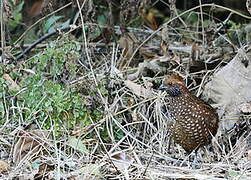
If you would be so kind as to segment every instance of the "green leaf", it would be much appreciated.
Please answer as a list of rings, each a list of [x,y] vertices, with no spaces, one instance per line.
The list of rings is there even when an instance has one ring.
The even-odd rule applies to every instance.
[[[97,20],[98,24],[102,25],[106,25],[106,19],[104,15],[99,15],[101,16],[98,16]]]
[[[84,154],[89,152],[86,147],[81,140],[76,138],[77,137],[72,136],[70,138],[69,136],[68,144],[69,146],[78,151]]]
[[[235,177],[239,176],[239,173],[238,172],[233,170],[229,170],[228,174],[229,174],[230,177]]]
[[[44,25],[43,30],[44,33],[48,32],[51,27],[57,22],[57,20],[61,19],[63,16],[53,16],[48,19],[46,21]]]

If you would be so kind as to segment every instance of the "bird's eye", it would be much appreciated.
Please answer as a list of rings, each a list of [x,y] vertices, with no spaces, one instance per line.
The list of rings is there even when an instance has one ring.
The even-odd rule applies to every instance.
[[[174,84],[172,82],[168,82],[168,86],[172,86]]]

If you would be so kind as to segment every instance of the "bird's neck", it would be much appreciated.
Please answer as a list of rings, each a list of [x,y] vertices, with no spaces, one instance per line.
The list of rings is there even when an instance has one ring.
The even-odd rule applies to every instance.
[[[168,90],[168,94],[172,97],[176,97],[187,96],[191,95],[191,93],[186,87],[180,86],[182,87],[170,87]]]

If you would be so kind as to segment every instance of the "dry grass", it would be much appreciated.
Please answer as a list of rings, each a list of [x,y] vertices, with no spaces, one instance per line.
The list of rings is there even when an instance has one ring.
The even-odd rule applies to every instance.
[[[168,126],[168,122],[161,112],[162,94],[154,87],[160,84],[164,74],[177,73],[182,74],[194,80],[189,88],[199,95],[203,90],[205,82],[209,81],[213,73],[221,69],[222,62],[210,70],[205,69],[191,73],[187,71],[188,61],[183,61],[173,68],[168,69],[165,73],[157,73],[153,76],[145,77],[140,76],[134,81],[152,94],[150,96],[146,96],[140,92],[136,92],[125,84],[127,77],[137,66],[118,69],[122,61],[121,52],[116,44],[104,47],[107,53],[98,53],[98,48],[95,47],[98,43],[91,46],[87,38],[86,33],[83,29],[83,60],[76,62],[88,73],[68,83],[70,87],[81,86],[96,93],[96,97],[92,97],[88,100],[101,103],[103,118],[97,122],[90,118],[92,124],[84,129],[80,129],[77,136],[72,136],[73,130],[65,129],[59,138],[55,133],[55,127],[53,119],[51,119],[51,128],[45,134],[40,122],[35,122],[36,127],[34,132],[30,127],[24,128],[21,123],[25,123],[25,119],[13,123],[8,114],[12,114],[14,108],[22,112],[22,104],[16,106],[14,102],[5,103],[11,99],[3,94],[2,98],[5,111],[5,124],[1,127],[0,146],[0,157],[11,165],[0,175],[1,179],[44,179],[172,179],[251,179],[251,161],[247,154],[250,147],[250,127],[246,128],[245,132],[236,135],[235,127],[231,132],[227,132],[220,128],[211,145],[198,150],[197,161],[193,161],[195,157],[195,153],[187,155],[181,147],[171,141]],[[139,48],[146,44],[149,37],[153,37],[153,43],[161,43],[157,40],[161,37],[158,33],[161,29],[154,32],[139,44],[129,60],[131,61]],[[207,48],[199,47],[204,51],[203,57],[209,56],[208,60],[210,61],[210,52],[205,49],[216,50],[206,45],[205,36],[202,43]],[[191,55],[183,52],[175,51],[176,55],[185,59],[189,59]],[[105,129],[109,138],[109,143],[104,141],[101,132]],[[246,126],[250,126],[250,114],[245,118]],[[189,34],[195,38],[199,32],[190,30]],[[106,87],[109,95],[103,93],[99,85]],[[83,15],[83,11],[80,15],[81,22],[84,26]],[[89,133],[93,133],[93,138],[88,137]],[[168,24],[179,17],[174,17]],[[197,83],[194,78],[202,80]],[[225,59],[232,59],[232,55]],[[13,159],[23,157],[17,161]],[[147,46],[153,46],[150,42]],[[236,142],[232,140],[236,136]],[[221,38],[222,34],[216,37]],[[7,133],[6,129],[11,130]],[[71,137],[75,139],[70,141]],[[178,32],[175,36],[179,36]]]

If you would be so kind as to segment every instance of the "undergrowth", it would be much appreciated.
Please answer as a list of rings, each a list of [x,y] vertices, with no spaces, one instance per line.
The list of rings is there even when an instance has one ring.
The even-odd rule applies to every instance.
[[[72,41],[60,39],[62,40],[50,43],[47,48],[37,54],[24,63],[21,64],[18,69],[14,68],[10,74],[12,78],[17,80],[22,91],[20,93],[18,90],[8,89],[9,84],[2,77],[0,80],[2,81],[1,85],[2,93],[5,93],[5,97],[9,106],[13,103],[12,106],[15,106],[9,118],[11,118],[14,124],[21,121],[23,123],[30,123],[35,120],[42,128],[50,129],[52,125],[57,132],[57,135],[66,130],[71,130],[77,127],[82,127],[91,124],[90,117],[95,121],[102,119],[102,112],[98,110],[89,108],[86,104],[86,95],[91,95],[96,94],[90,91],[81,92],[79,88],[69,86],[70,81],[75,78],[76,78],[78,73],[82,73],[76,62],[80,57],[79,50],[80,52],[80,46]],[[2,75],[7,69],[6,67],[2,69]],[[3,103],[1,103],[1,107],[3,110]]]

